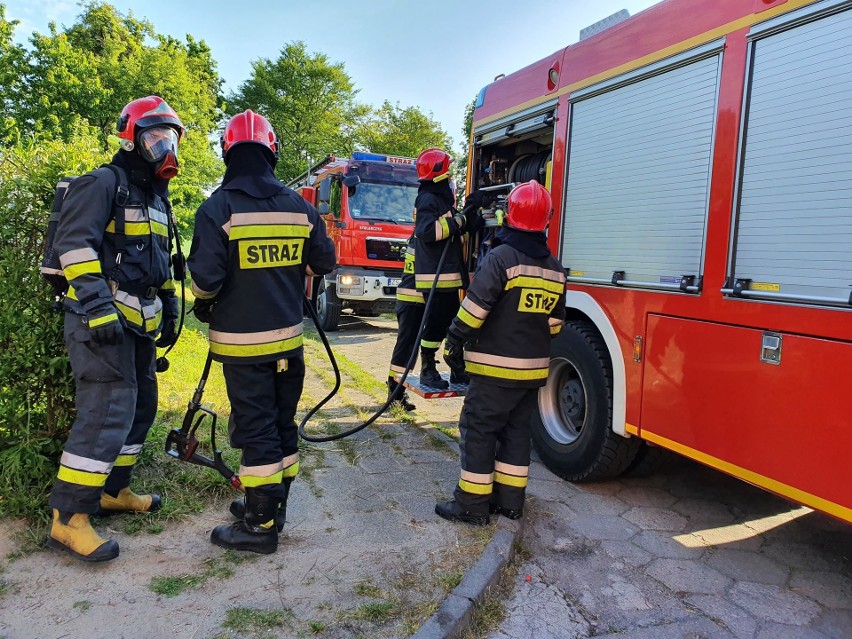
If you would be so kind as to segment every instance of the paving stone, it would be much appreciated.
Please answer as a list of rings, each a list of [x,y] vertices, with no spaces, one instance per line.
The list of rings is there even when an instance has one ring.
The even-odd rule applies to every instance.
[[[812,624],[812,627],[818,630],[830,639],[849,639],[852,635],[852,614],[847,610],[827,610],[821,615],[818,621]]]
[[[686,525],[687,522],[685,518],[668,510],[660,508],[636,507],[623,514],[622,517],[633,523],[641,529],[646,530],[677,531],[682,531]]]
[[[816,618],[820,611],[819,606],[815,603],[800,595],[778,586],[745,582],[737,582],[728,593],[728,599],[745,609],[761,624],[773,622],[790,625],[804,626],[808,625]]]
[[[622,501],[630,506],[637,507],[668,508],[678,500],[668,492],[657,488],[647,487],[626,486],[623,490],[619,491],[616,496]]]
[[[707,564],[722,573],[734,579],[769,584],[775,584],[780,585],[784,584],[789,576],[789,571],[774,561],[757,553],[723,548],[713,551],[707,559]]]
[[[754,639],[826,639],[826,635],[815,629],[783,624],[772,623],[760,627]]]
[[[627,567],[640,567],[646,565],[654,558],[652,554],[634,544],[635,537],[630,541],[623,541],[605,540],[601,542],[601,547],[607,555],[618,561],[613,567],[620,568],[618,562]]]
[[[790,580],[790,587],[798,592],[807,596],[828,608],[852,610],[852,579],[837,573],[822,571],[807,571],[795,570]]]
[[[594,495],[584,492],[572,496],[564,501],[579,515],[618,516],[628,511],[631,507],[616,497],[605,495]]]
[[[721,593],[729,586],[730,580],[715,570],[706,566],[699,561],[691,560],[657,559],[648,566],[645,573],[661,582],[675,592],[707,594]]]
[[[688,603],[703,612],[723,628],[740,639],[752,639],[757,628],[757,624],[751,616],[743,609],[733,604],[720,596],[712,595],[695,595],[687,598]]]
[[[699,538],[693,537],[690,544],[688,537],[680,535],[677,540],[669,533],[650,530],[641,532],[631,539],[631,543],[645,550],[653,556],[659,558],[684,559],[699,559],[705,552],[705,547]]]
[[[713,501],[705,499],[687,498],[683,498],[675,502],[671,507],[671,509],[687,517],[691,525],[702,525],[705,527],[726,525],[734,522],[734,516],[725,504],[717,501]]]
[[[619,579],[613,579],[611,585],[602,589],[601,594],[605,597],[609,597],[620,610],[625,611],[648,610],[652,608],[652,606],[639,588],[635,585]]]
[[[570,483],[560,479],[558,481],[544,480],[539,480],[531,475],[526,494],[531,495],[543,500],[557,502],[570,503],[577,494],[577,489]]]
[[[750,551],[759,551],[763,544],[763,538],[752,529],[743,523],[710,527],[697,530],[693,530],[690,534],[698,538],[708,546],[719,547]]]
[[[596,634],[594,639],[723,639],[735,636],[724,630],[708,619],[698,618],[637,628],[632,627],[610,633]]]
[[[827,551],[823,548],[817,547],[812,544],[780,542],[776,543],[766,542],[761,549],[761,554],[771,558],[780,564],[792,568],[797,568],[807,570],[830,570],[837,565],[837,555]]]
[[[637,533],[638,529],[633,526],[623,519],[619,517],[611,516],[579,516],[570,522],[569,526],[582,535],[595,540],[627,540]]]

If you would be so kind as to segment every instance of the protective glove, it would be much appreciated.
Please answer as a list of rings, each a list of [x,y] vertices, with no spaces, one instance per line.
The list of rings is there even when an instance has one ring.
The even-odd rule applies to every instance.
[[[448,334],[446,338],[443,358],[446,364],[454,371],[465,371],[465,366],[463,342],[456,337]]]
[[[477,190],[468,195],[465,200],[465,208],[472,206],[475,210],[486,207],[494,200],[494,196],[489,191]]]
[[[167,348],[174,345],[177,340],[176,321],[178,319],[170,314],[163,316],[161,332],[155,343],[158,348]]]
[[[117,310],[114,305],[110,304],[93,310],[88,316],[88,324],[92,342],[99,345],[117,345],[122,343],[124,339],[124,331]]]
[[[210,299],[206,300],[200,299],[196,299],[192,311],[196,316],[199,321],[209,324],[212,319],[213,310],[215,306],[215,299]]]

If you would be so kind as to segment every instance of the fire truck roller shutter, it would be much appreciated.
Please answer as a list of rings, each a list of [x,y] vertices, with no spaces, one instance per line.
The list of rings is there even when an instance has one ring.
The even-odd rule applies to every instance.
[[[852,278],[852,100],[852,9],[818,17],[803,15],[829,3],[819,3],[802,10],[752,30],[752,74],[747,80],[748,95],[735,235],[732,279],[751,280],[745,284],[745,296],[803,303],[850,305]]]
[[[618,279],[638,282],[647,287],[677,288],[683,274],[700,275],[702,270],[720,66],[721,42],[715,42],[576,93],[571,109],[571,133],[563,227],[562,261],[566,267],[591,279],[609,283],[617,270],[626,274]]]

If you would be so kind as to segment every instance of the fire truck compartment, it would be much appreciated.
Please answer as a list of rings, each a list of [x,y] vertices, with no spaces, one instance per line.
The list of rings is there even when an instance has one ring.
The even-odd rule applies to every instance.
[[[852,343],[750,328],[651,314],[647,321],[640,428],[641,436],[781,495],[852,521],[852,468],[847,447],[837,444],[848,441],[852,425],[852,415],[847,406],[847,378],[852,358]]]

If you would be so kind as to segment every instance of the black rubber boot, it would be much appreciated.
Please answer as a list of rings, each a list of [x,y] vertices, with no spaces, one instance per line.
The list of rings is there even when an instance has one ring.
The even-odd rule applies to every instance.
[[[441,377],[437,370],[435,357],[436,349],[431,349],[421,348],[421,368],[420,381],[422,386],[434,389],[445,390],[449,388],[449,383]]]
[[[281,533],[286,522],[287,502],[293,478],[283,480],[282,484],[284,492],[284,499],[279,503],[276,518],[276,523],[277,531]],[[232,515],[239,519],[245,518],[245,497],[240,497],[233,500],[230,505],[229,509]]]
[[[469,385],[470,381],[470,377],[469,376],[464,369],[459,370],[455,370],[451,369],[450,380],[450,384],[456,384]]]
[[[489,514],[500,514],[512,520],[519,520],[523,515],[523,509],[507,509],[495,503],[489,503]]]
[[[484,526],[490,523],[490,518],[488,514],[481,515],[470,512],[460,505],[454,499],[446,502],[440,502],[436,505],[435,510],[436,514],[445,519],[451,521],[458,521],[472,525],[479,526]]]
[[[246,504],[245,518],[229,525],[219,525],[211,533],[211,543],[224,548],[249,551],[261,554],[271,554],[277,550],[278,542],[278,532],[276,524],[276,515],[278,507],[278,497],[268,492],[260,492],[260,488],[246,488],[245,504]]]
[[[397,396],[395,401],[390,406],[398,405],[408,412],[415,410],[416,406],[411,402],[408,393],[403,389]],[[388,378],[388,400],[398,386],[398,383],[392,378]]]

